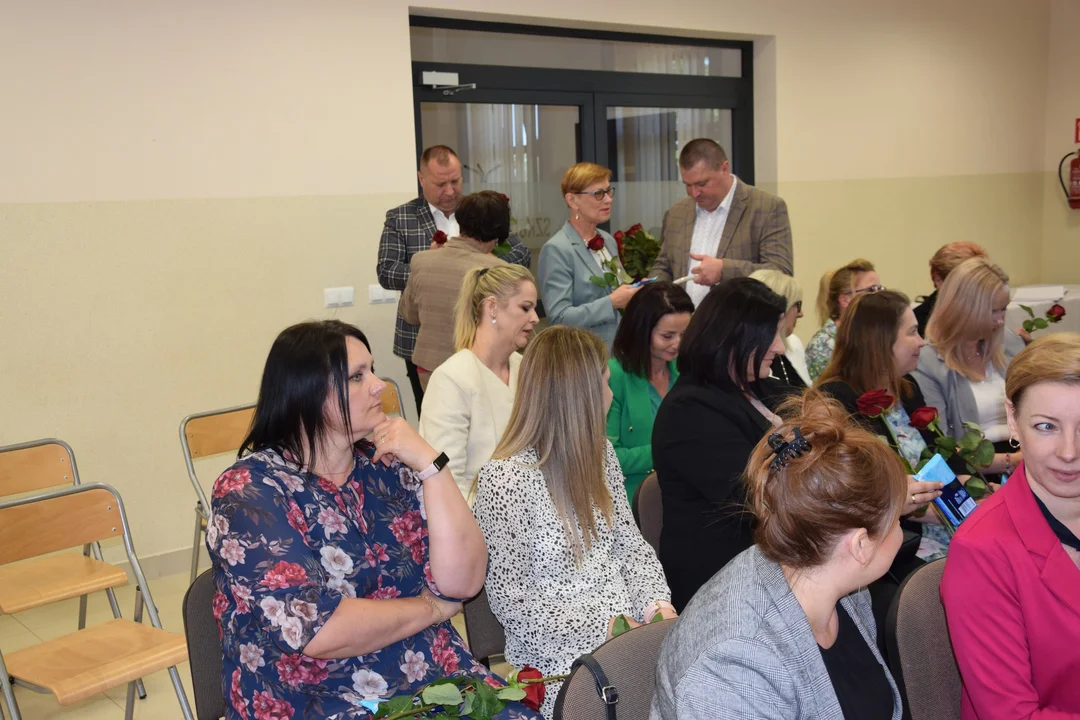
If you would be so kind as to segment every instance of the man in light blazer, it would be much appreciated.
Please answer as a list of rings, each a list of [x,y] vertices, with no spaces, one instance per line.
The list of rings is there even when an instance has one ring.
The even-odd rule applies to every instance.
[[[672,280],[691,275],[694,279],[685,286],[697,306],[712,286],[722,279],[746,276],[757,270],[771,268],[793,275],[793,255],[790,225],[786,205],[783,200],[740,181],[733,175],[724,149],[711,139],[700,138],[690,141],[681,151],[679,161],[681,178],[689,197],[679,201],[668,210],[664,217],[661,236],[662,248],[650,274],[662,280]]]
[[[418,252],[440,246],[433,239],[437,232],[442,232],[444,240],[457,236],[459,227],[454,214],[462,196],[462,165],[454,150],[444,145],[435,145],[422,152],[418,176],[422,194],[417,198],[387,211],[378,251],[377,270],[379,284],[386,289],[404,290],[408,281],[411,258]],[[399,314],[396,323],[393,353],[404,359],[419,415],[423,394],[417,367],[411,360],[419,326],[407,323]],[[531,253],[513,232],[508,240],[513,249],[502,258],[506,262],[530,267]]]

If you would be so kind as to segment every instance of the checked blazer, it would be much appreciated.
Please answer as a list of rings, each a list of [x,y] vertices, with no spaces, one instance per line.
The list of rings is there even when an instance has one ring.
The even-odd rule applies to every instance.
[[[793,275],[793,255],[791,230],[786,204],[782,199],[740,181],[736,185],[732,203],[717,250],[716,257],[724,259],[722,279],[747,276],[756,270],[770,268],[779,270],[788,275]],[[693,199],[688,197],[676,202],[664,215],[661,237],[662,247],[650,274],[662,280],[673,280],[686,276],[697,207]]]
[[[377,263],[377,274],[380,285],[387,289],[403,291],[408,281],[411,259],[417,253],[430,248],[432,238],[437,228],[427,201],[422,196],[387,211],[380,240]],[[396,322],[394,342],[394,354],[411,361],[419,326],[407,322],[399,315]],[[511,233],[508,240],[513,249],[501,259],[509,263],[530,267],[532,254],[516,235]]]

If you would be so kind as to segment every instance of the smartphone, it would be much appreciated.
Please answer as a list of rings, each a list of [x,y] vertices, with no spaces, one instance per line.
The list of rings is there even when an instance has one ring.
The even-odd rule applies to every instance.
[[[975,500],[971,497],[939,454],[935,455],[914,477],[918,481],[943,482],[942,495],[933,501],[933,505],[943,520],[946,529],[951,536],[959,526],[977,507]]]

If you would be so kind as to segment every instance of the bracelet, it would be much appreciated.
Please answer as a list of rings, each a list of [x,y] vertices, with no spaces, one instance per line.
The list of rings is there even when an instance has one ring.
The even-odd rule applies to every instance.
[[[418,596],[430,605],[438,617],[438,619],[431,623],[431,627],[441,624],[445,619],[441,610],[432,598],[425,595]]]

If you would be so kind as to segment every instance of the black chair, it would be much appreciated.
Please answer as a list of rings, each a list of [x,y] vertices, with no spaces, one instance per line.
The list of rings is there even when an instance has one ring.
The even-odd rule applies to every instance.
[[[486,594],[486,589],[482,589],[478,595],[464,604],[464,617],[469,648],[475,659],[490,668],[492,656],[503,654],[505,647],[505,630],[491,611]]]
[[[663,510],[662,497],[656,473],[654,472],[648,475],[635,491],[632,500],[632,511],[642,535],[658,554],[663,521]]]
[[[962,684],[950,639],[945,612],[940,597],[940,584],[946,561],[941,558],[918,569],[904,580],[894,598],[886,620],[886,641],[891,669],[903,700],[905,720],[960,720]],[[907,685],[917,690],[914,694],[905,693]]]
[[[662,644],[677,620],[665,620],[633,629],[608,641],[590,654],[601,668],[615,694],[609,689],[605,691],[589,669],[578,665],[562,685],[554,707],[554,720],[608,720],[608,705],[601,697],[602,692],[615,704],[618,720],[648,720],[655,687],[656,670]]]
[[[222,674],[223,658],[217,623],[213,613],[212,603],[216,589],[212,568],[200,573],[185,595],[183,603],[183,618],[188,648],[197,720],[217,720],[225,715],[225,701],[222,689]]]

